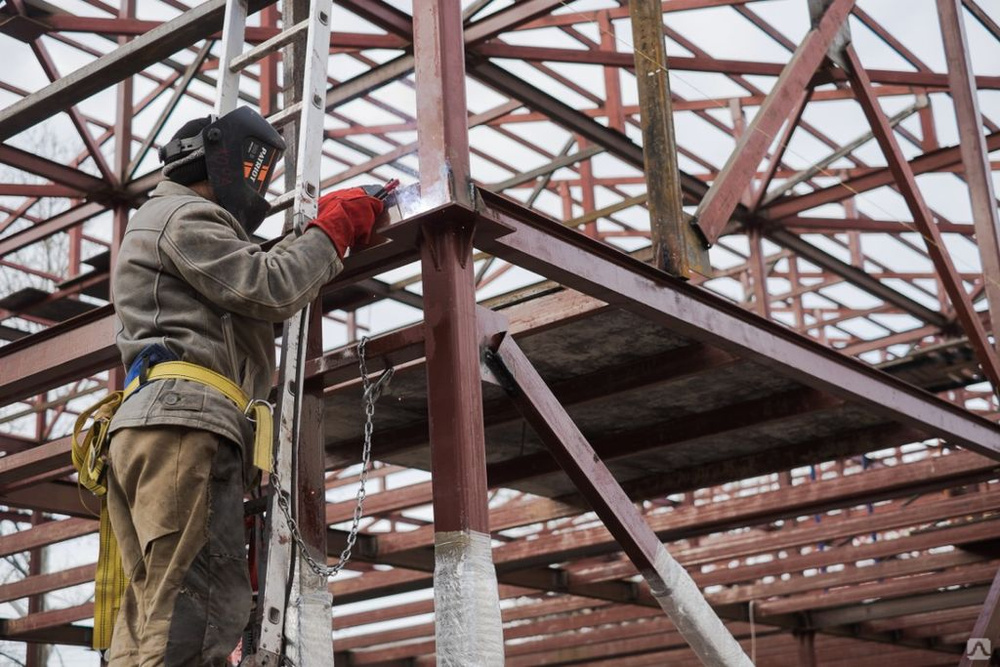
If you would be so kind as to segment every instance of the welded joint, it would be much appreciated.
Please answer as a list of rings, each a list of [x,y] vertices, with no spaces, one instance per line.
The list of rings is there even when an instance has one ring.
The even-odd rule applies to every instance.
[[[511,397],[517,396],[520,392],[516,379],[504,362],[498,351],[483,346],[481,358],[483,380],[499,386]]]
[[[422,224],[419,229],[417,240],[418,247],[427,246],[435,270],[440,271],[442,267],[440,259],[443,253],[440,246],[449,234],[456,234],[460,236],[461,248],[459,258],[460,268],[465,269],[473,253],[476,224],[474,219],[447,221],[443,223],[437,221],[429,221]]]
[[[694,230],[695,234],[702,244],[704,250],[708,250],[714,245],[700,225],[698,216],[693,215],[688,218],[687,224]]]
[[[841,68],[846,69],[848,60],[845,53],[846,47],[851,44],[852,40],[849,21],[845,20],[827,50],[827,57]],[[833,0],[809,0],[809,10],[812,29],[818,29],[820,23]]]
[[[509,323],[506,317],[501,313],[482,306],[477,306],[476,313],[477,332],[479,341],[480,365],[482,381],[501,387],[510,396],[516,396],[519,392],[516,380],[505,364],[499,352],[500,348],[506,337],[510,336],[509,329]]]

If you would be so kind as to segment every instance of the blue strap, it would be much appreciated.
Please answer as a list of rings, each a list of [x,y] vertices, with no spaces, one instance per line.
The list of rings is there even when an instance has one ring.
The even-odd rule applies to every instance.
[[[178,361],[180,360],[176,355],[160,344],[151,344],[142,349],[130,365],[125,381],[125,386],[127,386],[136,378],[140,378],[140,387],[146,384],[146,375],[149,369],[159,363],[170,361]]]

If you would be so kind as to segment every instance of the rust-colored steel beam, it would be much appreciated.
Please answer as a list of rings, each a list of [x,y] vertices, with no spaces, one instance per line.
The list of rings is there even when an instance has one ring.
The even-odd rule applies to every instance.
[[[45,574],[31,576],[6,584],[0,585],[0,602],[7,602],[34,595],[38,595],[94,581],[94,576],[96,569],[96,562],[84,565]]]
[[[467,107],[465,91],[465,56],[461,13],[451,1],[416,5],[413,25],[415,66],[417,85],[418,153],[420,164],[421,197],[432,205],[455,202],[468,206],[471,201]],[[465,257],[455,257],[453,261],[465,263]]]
[[[105,212],[106,208],[101,204],[94,202],[87,202],[73,207],[66,211],[35,224],[20,231],[3,237],[0,241],[0,256],[7,255],[49,237],[54,234],[65,231]]]
[[[815,613],[822,610],[850,604],[856,604],[871,598],[881,598],[886,602],[895,599],[923,593],[934,594],[945,588],[953,586],[966,586],[987,584],[993,580],[1000,561],[990,561],[971,565],[963,565],[925,576],[900,577],[862,586],[853,586],[819,593],[815,592],[762,602],[757,606],[762,617],[766,619],[767,615],[800,612],[809,610]]]
[[[975,311],[962,281],[955,268],[941,235],[917,185],[913,171],[903,154],[877,98],[871,94],[872,86],[853,46],[847,46],[845,51],[851,83],[878,143],[888,162],[888,167],[914,219],[914,224],[924,238],[928,253],[937,271],[945,291],[986,375],[992,384],[995,393],[1000,391],[1000,360],[989,341],[981,320]]]
[[[721,501],[705,508],[680,508],[670,515],[651,520],[659,538],[665,541],[674,541],[717,532],[823,512],[863,503],[928,493],[942,488],[985,480],[996,475],[995,463],[977,455],[975,460],[943,458],[915,464],[912,469],[908,467],[873,471],[846,478],[805,485],[775,493],[758,494],[753,500]],[[522,507],[517,511],[498,510],[491,513],[490,526],[494,532],[559,518],[578,512],[580,503],[566,504],[571,498],[560,498],[553,500],[540,500]],[[432,536],[426,528],[401,534],[380,536],[378,553],[384,555],[429,546]],[[603,536],[594,543],[589,543],[585,533],[579,533],[576,547],[579,553],[604,554],[606,545]],[[672,489],[679,491],[690,490],[693,486],[685,482],[676,482]],[[630,497],[639,500],[655,497],[644,494],[636,496],[630,493]],[[766,551],[769,545],[764,541],[758,547]],[[515,551],[514,547],[504,547],[507,552]],[[534,546],[545,547],[543,541]]]
[[[26,551],[30,549],[53,544],[96,532],[98,528],[98,522],[93,519],[72,518],[56,521],[52,521],[6,536],[0,545],[0,556],[6,556]]]
[[[886,167],[823,189],[799,196],[782,198],[765,207],[761,211],[764,217],[774,220],[782,219],[825,204],[839,202],[877,188],[891,185],[895,182],[891,170]],[[961,147],[951,146],[917,156],[909,162],[911,171],[917,175],[950,168],[961,163]],[[1000,133],[992,133],[986,137],[987,151],[993,151],[1000,149]]]
[[[629,0],[635,68],[640,105],[647,193],[654,264],[671,274],[686,279],[693,270],[707,276],[711,271],[705,243],[687,221],[682,208],[682,198],[675,132],[660,0]]]
[[[485,446],[476,316],[476,300],[472,251],[474,220],[459,207],[471,207],[471,190],[462,16],[460,0],[416,4],[413,22],[421,196],[427,206],[455,203],[450,212],[424,223],[420,231],[421,268],[424,302],[424,331],[434,511],[436,644],[440,657],[445,663],[466,661],[492,666],[503,663],[503,643],[497,586],[490,550]]]
[[[750,317],[743,309],[667,277],[636,260],[511,203],[481,191],[481,215],[511,227],[514,232],[480,244],[482,249],[558,282],[662,324],[669,329],[762,363],[815,388],[862,404],[901,423],[973,449],[991,457],[1000,457],[1000,430],[995,425],[862,364],[849,359],[832,350],[801,337],[776,324]]]
[[[700,203],[695,214],[697,224],[710,242],[714,242],[721,234],[737,206],[741,194],[745,189],[781,126],[788,121],[790,114],[807,94],[809,81],[826,57],[827,51],[834,42],[854,5],[854,0],[834,0],[826,10],[818,25],[807,34],[787,65],[744,135],[740,139],[722,171]]]
[[[882,220],[869,218],[855,217],[834,218],[830,217],[812,217],[796,216],[783,219],[780,223],[787,228],[796,232],[834,233],[848,231],[895,234],[905,233],[909,230],[904,224],[896,220]],[[961,223],[947,222],[939,220],[937,224],[939,232],[957,234],[964,236],[973,236],[976,232],[972,223]]]
[[[834,565],[850,565],[869,558],[884,558],[918,550],[988,539],[997,534],[996,521],[985,526],[967,523],[967,516],[996,511],[998,501],[987,492],[934,504],[928,501],[917,505],[898,502],[882,507],[873,515],[861,515],[839,520],[835,517],[814,525],[810,522],[788,522],[779,530],[756,530],[734,538],[701,542],[695,540],[717,531],[747,525],[770,525],[742,516],[746,499],[735,499],[718,503],[716,515],[732,518],[730,522],[701,524],[696,508],[683,508],[672,513],[648,515],[645,519],[661,541],[670,542],[687,539],[689,543],[676,549],[678,562],[696,570],[695,579],[702,586],[738,583],[775,574],[768,567],[777,569],[778,574]],[[497,547],[495,557],[502,571],[516,578],[502,578],[511,584],[540,586],[538,579],[531,583],[516,576],[530,574],[532,567],[539,562],[538,553],[546,553],[549,562],[561,562],[582,557],[605,556],[621,549],[607,529],[600,527],[574,531],[571,538],[566,535],[540,536],[533,545],[515,543]],[[352,602],[395,591],[404,580],[410,589],[430,585],[430,576],[410,573],[403,580],[390,572],[365,580],[339,583],[333,588]],[[372,545],[358,557],[405,568],[430,569],[425,549],[416,549],[408,554],[382,552],[389,536],[381,535],[377,547]],[[835,543],[850,538],[921,526],[954,518],[958,524],[936,531],[920,532],[857,546],[842,546],[817,550],[816,545]],[[790,552],[787,559],[776,559],[763,566],[724,567],[705,574],[696,572],[701,565],[719,564],[782,551]],[[609,563],[599,575],[572,575],[572,582],[588,585],[634,575],[635,569]],[[807,547],[812,550],[798,556],[800,550]],[[651,598],[641,604],[656,604]],[[779,492],[773,501],[781,501]]]
[[[561,62],[623,67],[632,68],[632,54],[622,51],[598,49],[581,50],[564,48],[516,45],[499,42],[491,42],[477,46],[472,52],[483,57],[522,60],[529,62]],[[785,67],[778,63],[714,58],[707,55],[693,56],[672,56],[670,60],[671,68],[678,71],[689,71],[724,74],[732,76],[756,76],[779,77]],[[932,91],[948,89],[948,74],[928,71],[912,71],[873,69],[869,71],[873,82],[888,86],[905,86],[909,88],[922,88]],[[833,82],[842,83],[848,78],[841,70],[833,70],[820,75],[815,75],[807,82],[810,86]],[[978,88],[989,90],[1000,88],[1000,76],[977,76],[975,80]],[[718,108],[718,102],[712,100],[711,107]]]
[[[101,179],[87,173],[47,159],[36,154],[16,148],[5,143],[0,145],[0,162],[7,164],[17,169],[43,177],[55,183],[72,188],[85,196],[97,193],[101,193],[109,189],[110,185]],[[0,111],[0,116],[5,112]]]
[[[992,179],[992,169],[983,134],[983,120],[979,107],[963,17],[961,0],[938,0],[937,5],[945,51],[949,65],[950,90],[957,121],[962,159],[965,169],[965,180],[968,185],[973,217],[991,321],[1000,324],[1000,217]],[[1000,338],[995,338],[993,347],[1000,350]]]
[[[68,33],[91,33],[111,37],[139,37],[161,26],[163,21],[104,17],[87,17],[68,14],[52,14],[48,16],[32,18],[40,28],[44,27],[47,32]],[[405,47],[405,42],[396,37],[369,33],[331,32],[331,49],[398,49]],[[274,26],[247,26],[245,36],[248,44],[257,44],[273,37],[281,31]],[[220,33],[209,34],[208,39],[219,39]]]
[[[706,665],[730,666],[750,664],[749,659],[712,609],[686,571],[673,559],[557,400],[527,358],[509,335],[504,334],[495,351],[495,363],[485,362],[499,382],[599,516],[648,583],[653,595],[692,648]]]
[[[70,106],[66,110],[83,143],[88,154],[97,167],[103,179],[113,184],[117,184],[119,178],[112,171],[93,136],[90,132],[83,114],[74,106]],[[54,61],[45,45],[38,37],[29,42],[40,66],[51,83],[58,81],[61,77]],[[23,14],[25,5],[19,0],[14,0],[15,4]]]
[[[0,348],[0,404],[7,404],[39,393],[45,390],[109,368],[120,361],[118,351],[114,343],[115,324],[111,306],[105,306],[43,331]]]
[[[93,601],[83,604],[56,610],[41,612],[20,618],[6,619],[0,619],[0,636],[9,639],[18,639],[20,635],[35,631],[51,629],[74,622],[92,618],[94,606]]]

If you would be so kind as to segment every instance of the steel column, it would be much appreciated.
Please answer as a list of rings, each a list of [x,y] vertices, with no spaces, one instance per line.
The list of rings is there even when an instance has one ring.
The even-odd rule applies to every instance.
[[[630,0],[629,4],[643,138],[643,151],[654,265],[674,275],[686,279],[692,271],[707,275],[711,272],[706,245],[686,219],[682,207],[682,198],[666,51],[663,32],[662,3],[658,0]]]
[[[415,4],[413,27],[416,83],[418,87],[416,106],[418,124],[420,175],[422,196],[427,206],[453,202],[469,206],[471,202],[467,108],[465,88],[465,54],[460,3],[454,0]]]
[[[487,366],[549,449],[645,579],[654,597],[704,664],[730,667],[752,663],[712,609],[688,573],[671,556],[555,397],[524,354],[509,335],[505,335],[496,347],[494,363],[487,359]]]
[[[46,548],[37,546],[28,553],[28,572],[26,577],[36,577],[43,574],[47,560]],[[49,647],[41,644],[28,644],[26,648],[26,658],[25,667],[41,667],[46,664],[49,651]],[[45,598],[43,594],[29,596],[27,616],[42,613],[45,609]],[[45,523],[46,520],[42,512],[32,512],[31,524],[35,526]]]
[[[425,341],[435,540],[435,618],[438,664],[458,667],[469,664],[497,667],[503,664],[503,640],[496,575],[492,562],[487,495],[482,390],[480,378],[472,249],[473,221],[454,208],[451,217],[426,221],[421,230],[421,268],[423,284]],[[452,202],[471,205],[462,13],[460,0],[416,4],[413,24],[421,189],[427,206]]]

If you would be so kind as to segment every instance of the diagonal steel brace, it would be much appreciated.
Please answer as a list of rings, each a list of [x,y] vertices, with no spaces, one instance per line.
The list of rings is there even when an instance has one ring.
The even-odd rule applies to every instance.
[[[502,387],[548,448],[550,452],[587,500],[643,576],[660,605],[703,663],[715,667],[751,666],[751,661],[708,603],[691,577],[669,553],[564,409],[526,356],[510,335],[504,332],[489,336],[483,351],[484,380],[496,383]],[[494,312],[487,318],[481,309],[480,328],[486,330],[499,319]]]

